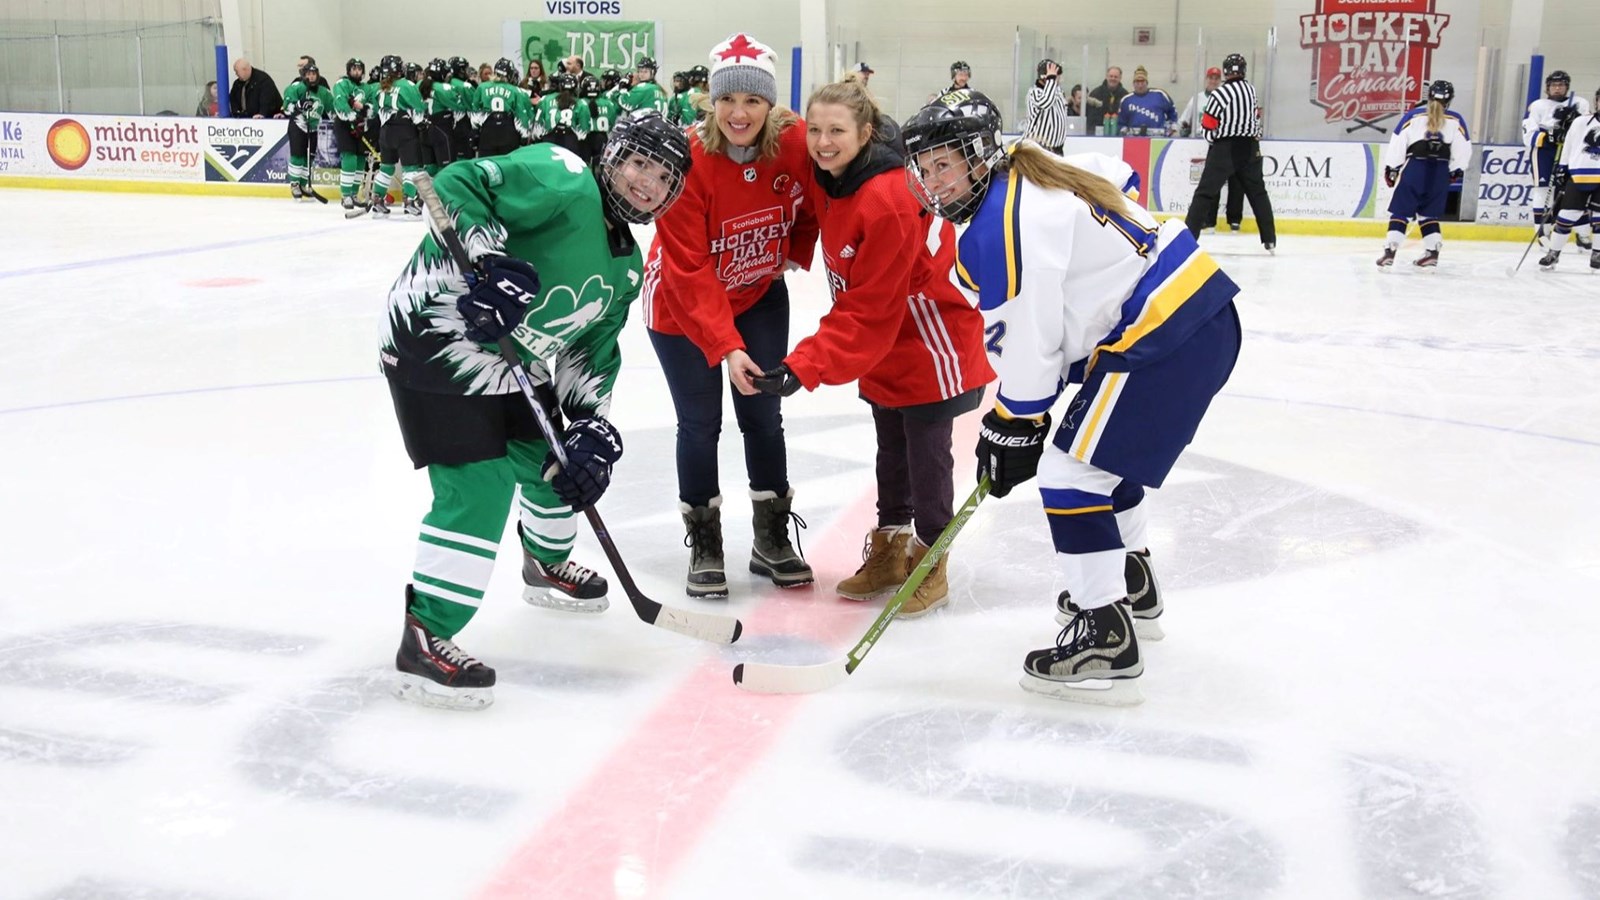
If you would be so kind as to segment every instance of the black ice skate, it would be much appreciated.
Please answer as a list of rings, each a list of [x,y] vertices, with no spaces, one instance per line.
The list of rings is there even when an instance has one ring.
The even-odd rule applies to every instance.
[[[412,586],[406,588],[407,612],[401,644],[395,661],[400,675],[394,693],[397,698],[427,706],[448,709],[473,710],[485,708],[493,703],[493,687],[496,681],[495,671],[462,651],[453,641],[433,635],[410,611],[414,596]]]
[[[289,186],[291,191],[291,195],[292,199],[299,200],[304,198],[305,194],[301,186],[298,182],[291,182]]]
[[[404,200],[404,214],[409,216],[422,217],[424,209],[423,203],[420,197],[411,197]]]
[[[1424,268],[1433,268],[1437,266],[1440,254],[1438,250],[1427,250],[1419,257],[1413,261],[1413,266]]]
[[[1135,705],[1143,701],[1136,682],[1144,669],[1127,607],[1123,603],[1114,603],[1099,608],[1082,610],[1061,630],[1054,647],[1030,652],[1025,658],[1021,686],[1028,691],[1070,701],[1115,706]]]
[[[749,568],[752,573],[766,576],[780,588],[800,587],[814,583],[814,572],[788,537],[791,518],[800,529],[807,527],[805,521],[791,510],[794,492],[792,488],[782,498],[772,491],[752,491],[754,538]]]
[[[728,595],[720,516],[721,496],[715,497],[705,507],[692,507],[680,502],[680,511],[686,531],[685,544],[690,550],[691,556],[686,579],[686,594],[690,597],[704,599],[725,599]]]
[[[1142,640],[1159,641],[1166,637],[1159,620],[1164,610],[1158,583],[1150,566],[1148,551],[1128,552],[1125,561],[1125,582],[1127,596],[1118,602],[1128,609],[1137,636]],[[1068,625],[1082,610],[1071,600],[1069,592],[1064,590],[1058,595],[1056,619],[1059,624]]]
[[[1240,223],[1233,223],[1228,223],[1230,231],[1231,232],[1236,234],[1241,232],[1242,227]]]
[[[1538,264],[1540,268],[1547,271],[1555,268],[1559,263],[1561,252],[1560,250],[1550,250],[1540,259]]]
[[[1600,270],[1600,248],[1592,251],[1589,265],[1592,270]]]
[[[1593,245],[1592,236],[1587,236],[1574,232],[1574,237],[1578,247],[1583,250],[1593,250]]]
[[[595,571],[570,560],[554,566],[546,566],[524,548],[522,576],[525,585],[523,599],[531,605],[560,611],[595,614],[605,612],[609,607],[607,581]],[[518,530],[519,538],[522,533],[520,524]]]
[[[1380,267],[1392,267],[1396,258],[1397,248],[1386,245],[1383,250],[1382,255],[1376,260],[1376,265]]]
[[[374,195],[371,202],[370,211],[374,216],[383,217],[389,216],[391,212],[386,194]]]
[[[1265,251],[1270,255],[1275,256],[1275,250],[1276,246],[1275,242],[1267,242],[1262,245]]]

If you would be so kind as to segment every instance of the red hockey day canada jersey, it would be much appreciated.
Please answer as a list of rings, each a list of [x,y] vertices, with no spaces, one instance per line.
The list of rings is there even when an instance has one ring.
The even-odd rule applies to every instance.
[[[872,176],[853,194],[838,199],[817,192],[823,253],[833,304],[815,334],[800,341],[785,361],[808,390],[822,384],[842,384],[859,379],[861,395],[881,407],[904,407],[942,401],[991,382],[995,376],[984,351],[982,315],[953,284],[950,275],[956,252],[955,229],[945,220],[925,214],[908,189],[902,168]]]
[[[706,153],[696,128],[690,132],[692,164],[682,196],[656,223],[656,235],[647,259],[642,294],[646,326],[658,332],[688,336],[704,353],[710,366],[719,365],[727,353],[745,346],[732,321],[761,298],[790,261],[809,269],[818,230],[813,208],[815,188],[806,147],[804,122],[798,119],[781,134],[778,156],[742,165],[723,154]],[[709,119],[703,127],[717,127]]]

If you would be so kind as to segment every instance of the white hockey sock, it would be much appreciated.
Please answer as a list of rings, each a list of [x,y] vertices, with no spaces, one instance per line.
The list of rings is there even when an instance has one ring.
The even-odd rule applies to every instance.
[[[1124,574],[1126,548],[1115,549],[1081,554],[1056,553],[1056,558],[1067,588],[1073,600],[1080,608],[1089,609],[1103,607],[1122,599],[1128,594]]]

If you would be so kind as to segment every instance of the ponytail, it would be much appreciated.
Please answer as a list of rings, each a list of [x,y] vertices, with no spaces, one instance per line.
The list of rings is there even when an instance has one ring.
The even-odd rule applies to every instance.
[[[1013,145],[1007,152],[1007,158],[1002,164],[1019,176],[1043,188],[1068,191],[1092,206],[1111,211],[1123,211],[1127,200],[1126,195],[1110,182],[1092,173],[1074,166],[1030,140],[1022,140]]]
[[[1429,100],[1427,108],[1427,121],[1426,126],[1428,131],[1434,133],[1442,133],[1446,118],[1446,106],[1438,100]]]

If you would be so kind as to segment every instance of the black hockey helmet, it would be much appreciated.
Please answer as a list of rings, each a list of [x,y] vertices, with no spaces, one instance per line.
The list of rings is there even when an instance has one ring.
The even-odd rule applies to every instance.
[[[1546,76],[1544,83],[1546,95],[1548,97],[1552,85],[1559,84],[1564,88],[1563,99],[1571,95],[1571,77],[1565,70],[1555,70]]]
[[[302,78],[309,82],[315,81],[320,75],[320,69],[314,62],[308,64],[300,69],[300,73]]]
[[[415,61],[404,65],[404,75],[406,79],[415,82],[420,81],[423,71],[423,66]]]
[[[650,70],[653,76],[660,69],[657,62],[654,58],[646,56],[639,59],[634,66],[634,71],[645,69]]]
[[[345,70],[346,77],[359,84],[366,72],[366,66],[362,59],[356,57],[352,57],[347,60]],[[361,68],[362,76],[356,76],[351,74],[351,69]]]
[[[458,55],[450,58],[448,62],[451,77],[459,79],[466,80],[472,76],[473,72],[470,62],[467,58]]]
[[[1044,78],[1050,66],[1058,66],[1054,60],[1046,58],[1039,61],[1036,67],[1036,78]],[[954,67],[952,67],[952,72],[954,71]]]
[[[397,77],[401,74],[404,66],[402,58],[398,55],[392,54],[385,54],[372,74],[380,80],[391,75]]]
[[[513,84],[520,82],[520,73],[516,64],[508,58],[502,57],[493,65],[493,73],[504,81]]]
[[[970,67],[966,61],[962,60],[957,60],[950,65],[950,73],[952,77],[959,71],[966,71],[970,73]]]
[[[1228,79],[1245,77],[1247,65],[1246,59],[1242,54],[1232,53],[1225,57],[1221,66],[1224,77]]]
[[[1443,79],[1437,79],[1428,86],[1426,97],[1429,101],[1436,100],[1448,107],[1455,96],[1455,90],[1452,83]]]
[[[709,71],[707,67],[703,65],[696,65],[688,71],[690,86],[705,85],[708,81],[709,75]]]
[[[620,71],[613,67],[604,70],[601,77],[603,88],[607,90],[613,87],[620,81],[621,75]]]
[[[578,77],[569,72],[562,71],[554,74],[549,77],[548,83],[551,89],[557,92],[564,92],[575,93],[578,89]]]
[[[449,73],[449,68],[445,59],[439,57],[435,57],[428,62],[425,70],[429,77],[434,81],[442,81],[447,80]]]
[[[578,95],[583,98],[590,99],[599,97],[603,91],[601,79],[592,73],[586,72],[579,78]]]
[[[681,195],[692,160],[686,131],[668,122],[653,110],[640,110],[620,118],[612,129],[598,163],[599,180],[608,210],[614,218],[633,224],[646,224],[659,216]],[[666,168],[668,180],[666,197],[656,208],[648,212],[640,210],[622,193],[614,182],[619,173],[615,171],[636,155]]]
[[[1005,157],[1001,136],[1003,121],[999,110],[982,92],[966,89],[946,92],[905,121],[902,133],[906,154],[907,180],[913,194],[927,211],[958,224],[969,220],[976,211],[992,179],[995,166]],[[947,147],[961,154],[968,168],[971,190],[964,196],[948,201],[940,201],[926,180],[935,173],[924,173],[918,161],[921,155]]]
[[[687,71],[678,71],[673,73],[672,79],[675,92],[681,92],[687,89],[689,82],[689,77]]]

